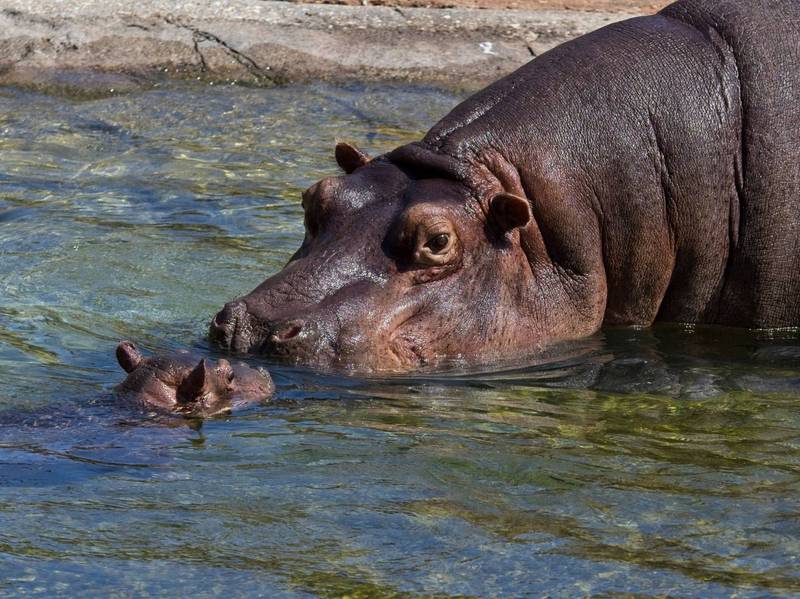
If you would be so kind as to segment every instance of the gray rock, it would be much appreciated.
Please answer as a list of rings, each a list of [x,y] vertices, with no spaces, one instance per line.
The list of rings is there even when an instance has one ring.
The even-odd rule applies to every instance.
[[[311,5],[255,0],[228,0],[221,2],[146,0],[135,2],[116,0],[77,0],[71,3],[40,0],[0,0],[0,83],[88,93],[108,93],[146,86],[166,78],[197,78],[218,82],[234,81],[260,85],[312,79],[333,80],[393,80],[436,84],[468,90],[476,89],[496,79],[557,44],[630,15],[565,11],[538,11],[400,8],[365,6]]]

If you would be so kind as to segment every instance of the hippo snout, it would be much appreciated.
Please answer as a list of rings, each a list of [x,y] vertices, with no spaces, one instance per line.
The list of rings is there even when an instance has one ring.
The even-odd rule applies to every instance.
[[[280,355],[294,350],[297,346],[312,343],[317,335],[316,328],[304,319],[294,319],[283,321],[267,320],[252,314],[244,300],[236,300],[226,304],[216,315],[211,323],[209,335],[212,341],[224,349],[237,353],[257,352]]]
[[[212,341],[225,349],[243,353],[248,351],[251,345],[250,338],[250,327],[246,304],[241,300],[236,300],[228,303],[216,314],[210,326],[209,334]]]

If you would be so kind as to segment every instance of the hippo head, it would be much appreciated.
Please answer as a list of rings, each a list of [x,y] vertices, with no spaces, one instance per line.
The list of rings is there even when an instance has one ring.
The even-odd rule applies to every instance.
[[[409,371],[450,358],[466,362],[482,362],[531,352],[553,338],[573,338],[588,333],[564,314],[579,294],[550,289],[560,273],[549,268],[542,237],[518,182],[484,167],[477,170],[484,175],[472,181],[463,175],[456,161],[411,143],[373,161],[351,145],[337,144],[336,157],[347,176],[325,178],[302,194],[306,234],[302,245],[281,272],[268,279],[250,293],[225,305],[211,323],[211,339],[235,353],[256,352],[315,367],[342,367],[365,371]]]
[[[229,412],[236,406],[262,401],[270,396],[275,389],[269,376],[242,363],[232,364],[222,358],[216,362],[204,358],[197,360],[191,357],[187,352],[149,357],[144,357],[130,341],[121,341],[115,352],[119,363],[128,374],[127,378],[118,386],[117,391],[127,397],[134,397],[137,401],[151,409],[193,417],[210,417]]]

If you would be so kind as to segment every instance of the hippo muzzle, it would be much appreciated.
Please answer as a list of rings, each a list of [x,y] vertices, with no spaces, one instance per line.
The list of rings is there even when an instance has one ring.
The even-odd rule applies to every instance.
[[[243,300],[237,300],[228,303],[216,314],[212,321],[209,334],[212,341],[221,347],[236,353],[246,353],[252,349],[252,318],[248,315],[246,306]]]
[[[320,326],[301,318],[293,318],[283,321],[259,317],[249,311],[245,300],[239,299],[228,303],[217,313],[212,321],[209,334],[212,341],[222,348],[237,354],[255,353],[297,360],[320,354],[324,348],[321,342],[324,337]]]

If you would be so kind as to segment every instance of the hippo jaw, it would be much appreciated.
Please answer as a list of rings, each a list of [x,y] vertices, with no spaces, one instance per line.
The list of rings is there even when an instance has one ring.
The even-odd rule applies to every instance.
[[[417,339],[421,336],[408,330],[409,317],[384,318],[378,323],[365,323],[363,327],[338,327],[336,315],[309,307],[306,318],[294,318],[287,320],[274,320],[261,316],[263,309],[248,308],[246,297],[227,304],[213,319],[210,329],[210,338],[221,347],[237,354],[251,353],[265,355],[289,363],[324,369],[370,371],[408,371],[417,369],[435,361],[436,356]]]

